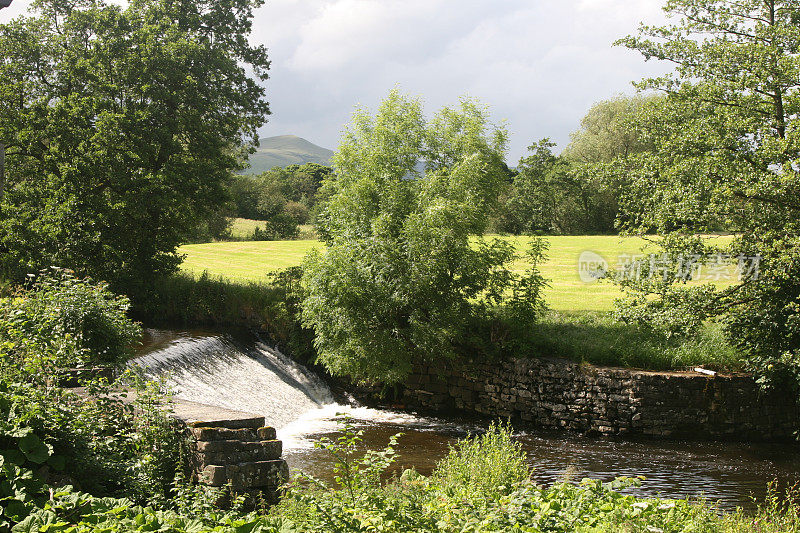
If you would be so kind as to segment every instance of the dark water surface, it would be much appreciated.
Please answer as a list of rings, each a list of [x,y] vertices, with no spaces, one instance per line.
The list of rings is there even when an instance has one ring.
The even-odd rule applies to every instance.
[[[485,425],[471,421],[446,420],[334,402],[333,395],[307,371],[255,339],[246,340],[223,333],[149,330],[142,351],[142,363],[150,365],[152,375],[166,374],[180,397],[207,404],[253,412],[267,416],[267,423],[275,425],[284,444],[284,456],[290,467],[323,479],[330,479],[332,464],[329,457],[312,444],[321,437],[335,438],[338,434],[337,414],[344,413],[364,432],[364,450],[383,448],[393,434],[402,432],[397,449],[399,456],[397,470],[412,467],[426,475],[457,440],[484,430]],[[721,508],[753,507],[753,498],[763,500],[769,482],[776,480],[783,487],[800,482],[800,450],[793,444],[768,444],[635,440],[584,437],[568,432],[523,431],[515,435],[530,459],[536,482],[547,484],[567,478],[576,481],[588,477],[609,481],[618,476],[643,476],[647,479],[636,493],[647,496],[679,497],[702,496],[718,503]]]

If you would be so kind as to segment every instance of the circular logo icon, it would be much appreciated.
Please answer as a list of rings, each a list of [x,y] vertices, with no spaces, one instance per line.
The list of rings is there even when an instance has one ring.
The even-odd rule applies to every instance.
[[[579,278],[585,283],[594,283],[606,276],[608,269],[608,262],[602,256],[595,252],[591,251],[583,251],[579,257],[578,266]]]

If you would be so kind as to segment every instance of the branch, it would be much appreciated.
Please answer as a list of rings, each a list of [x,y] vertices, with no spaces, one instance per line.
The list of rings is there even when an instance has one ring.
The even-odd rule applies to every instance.
[[[800,211],[800,203],[792,202],[769,197],[757,194],[753,195],[749,195],[739,191],[733,193],[734,197],[747,201],[756,202],[760,202],[784,208]]]

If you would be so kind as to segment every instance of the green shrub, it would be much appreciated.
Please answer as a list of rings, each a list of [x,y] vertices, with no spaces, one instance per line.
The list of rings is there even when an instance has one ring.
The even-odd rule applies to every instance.
[[[486,499],[491,500],[510,493],[530,477],[526,457],[519,444],[513,440],[510,428],[500,425],[492,424],[487,432],[458,442],[444,459],[438,463],[435,471],[431,477],[431,482],[436,489],[442,491],[455,500],[467,500],[477,493],[483,494]]]
[[[39,473],[46,477],[65,480],[97,495],[125,496],[141,502],[167,498],[176,472],[187,462],[185,438],[172,418],[157,384],[131,379],[126,390],[117,385],[113,393],[104,383],[91,383],[86,397],[57,388],[48,388],[6,380],[0,386],[0,449],[13,448],[15,435],[33,434],[44,443],[57,462],[47,461],[52,468]],[[3,455],[19,467],[40,471],[43,461],[35,462],[40,456],[26,457],[29,461],[19,464],[19,454]]]
[[[127,298],[113,294],[105,284],[77,278],[68,270],[54,269],[40,273],[29,289],[12,298],[0,299],[0,334],[11,357],[31,368],[60,368],[99,365],[121,365],[132,356],[134,347],[141,337],[141,328],[127,317],[129,302]]]
[[[296,238],[299,234],[299,228],[295,219],[289,214],[281,212],[271,217],[264,224],[264,229],[258,227],[254,230],[249,240],[258,241],[270,241]]]

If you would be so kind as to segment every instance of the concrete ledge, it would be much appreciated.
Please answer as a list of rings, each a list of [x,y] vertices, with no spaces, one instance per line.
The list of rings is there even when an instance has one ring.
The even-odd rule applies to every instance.
[[[243,429],[251,429],[256,430],[265,426],[265,417],[252,414],[178,399],[174,401],[173,409],[175,417],[183,421],[189,427],[217,428],[234,430]]]

